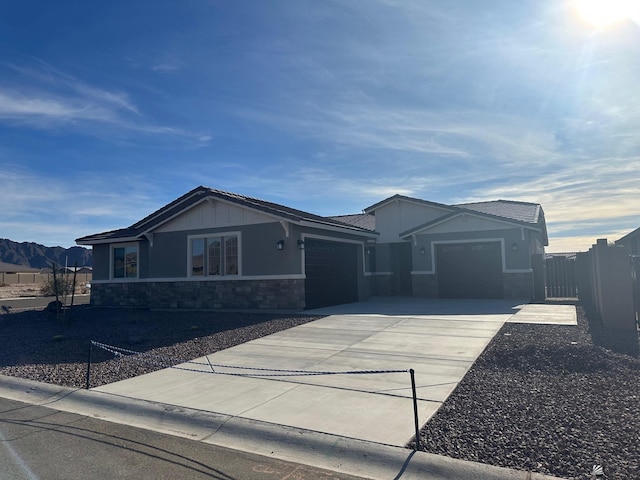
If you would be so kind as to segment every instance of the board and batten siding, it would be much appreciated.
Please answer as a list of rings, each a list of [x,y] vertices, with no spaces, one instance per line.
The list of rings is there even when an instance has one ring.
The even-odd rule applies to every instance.
[[[430,222],[449,213],[449,210],[443,209],[433,206],[420,204],[401,200],[396,200],[382,206],[375,211],[376,223],[376,230],[380,232],[380,236],[377,240],[378,243],[391,243],[400,241],[399,234],[417,226]]]
[[[190,209],[186,212],[171,220],[154,230],[154,233],[159,233],[181,231],[188,231],[206,228],[217,228],[232,227],[243,225],[270,223],[274,222],[274,218],[261,212],[245,208],[225,202],[213,200],[211,201],[204,201]]]

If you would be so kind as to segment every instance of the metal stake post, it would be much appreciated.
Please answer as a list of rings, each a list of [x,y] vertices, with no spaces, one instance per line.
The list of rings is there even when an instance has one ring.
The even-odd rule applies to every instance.
[[[91,359],[92,351],[92,341],[90,341],[89,348],[86,377],[86,389],[88,390],[90,387],[90,375],[91,363],[92,357]]]
[[[420,450],[420,438],[419,427],[418,412],[417,397],[415,381],[415,374],[414,369],[410,369],[409,371],[411,379],[413,400],[414,413],[415,435],[415,439],[414,450],[416,451]]]

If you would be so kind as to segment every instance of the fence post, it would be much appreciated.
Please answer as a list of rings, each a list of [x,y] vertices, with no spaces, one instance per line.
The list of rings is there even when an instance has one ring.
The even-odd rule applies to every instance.
[[[90,375],[91,363],[92,357],[91,359],[92,351],[92,342],[91,340],[89,345],[88,360],[87,364],[86,381],[86,389],[88,390],[90,387]]]
[[[413,401],[414,415],[415,435],[415,439],[414,450],[419,452],[420,448],[420,439],[419,426],[418,413],[417,396],[415,382],[415,374],[414,369],[410,369],[409,371],[411,379],[412,391]]]

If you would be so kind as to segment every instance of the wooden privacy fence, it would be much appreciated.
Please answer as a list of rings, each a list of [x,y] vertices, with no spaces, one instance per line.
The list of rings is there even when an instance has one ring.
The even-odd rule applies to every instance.
[[[640,327],[640,255],[631,255],[632,281],[632,291],[635,314],[636,324]]]
[[[601,318],[603,326],[616,329],[625,330],[636,333],[636,321],[640,295],[638,283],[638,277],[640,273],[640,262],[636,257],[632,256],[624,249],[613,245],[609,245],[606,239],[598,239],[596,244],[588,251],[577,254],[577,264],[579,284],[579,296],[581,303],[592,307],[597,311]]]
[[[547,254],[544,261],[545,281],[545,294],[547,298],[573,298],[578,296],[578,290],[576,270],[576,253],[565,253],[563,254]]]

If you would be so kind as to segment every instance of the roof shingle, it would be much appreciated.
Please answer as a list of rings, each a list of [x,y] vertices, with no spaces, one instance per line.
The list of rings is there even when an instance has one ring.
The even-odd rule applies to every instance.
[[[539,219],[540,209],[540,205],[532,203],[505,200],[490,201],[469,203],[453,205],[456,207],[509,219],[532,224],[537,224]]]

